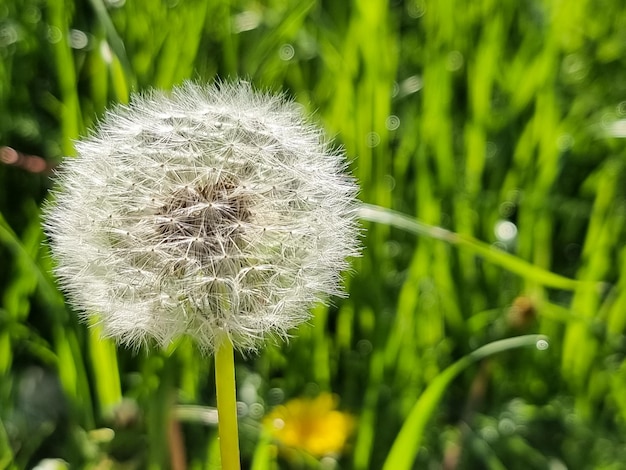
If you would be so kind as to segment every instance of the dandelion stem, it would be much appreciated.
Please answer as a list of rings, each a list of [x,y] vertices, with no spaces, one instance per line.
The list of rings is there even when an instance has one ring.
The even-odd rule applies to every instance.
[[[216,352],[215,359],[216,387],[219,431],[220,449],[222,466],[222,470],[239,470],[240,468],[236,398],[233,344],[228,338],[221,343]]]

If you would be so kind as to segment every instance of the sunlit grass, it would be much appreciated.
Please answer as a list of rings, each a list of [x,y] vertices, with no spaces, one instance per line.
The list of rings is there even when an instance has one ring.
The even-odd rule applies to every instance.
[[[351,298],[315,308],[313,321],[295,331],[288,345],[271,344],[256,357],[236,357],[243,468],[291,468],[262,429],[263,417],[291,399],[334,393],[359,423],[343,453],[324,460],[344,468],[375,469],[404,452],[400,430],[416,421],[415,409],[430,419],[419,422],[420,448],[410,448],[418,469],[454,460],[453,449],[461,449],[455,468],[544,468],[558,460],[570,468],[614,468],[626,458],[620,438],[626,430],[624,331],[626,327],[626,279],[624,241],[626,150],[611,124],[626,118],[622,27],[626,13],[618,1],[534,2],[453,1],[253,2],[72,2],[7,0],[0,8],[0,77],[0,144],[38,154],[55,163],[74,154],[72,142],[97,120],[110,102],[127,102],[130,91],[155,86],[167,89],[184,80],[243,77],[258,86],[287,92],[305,106],[346,149],[364,201],[365,255],[353,261],[354,273],[346,278]],[[29,468],[45,457],[59,457],[82,469],[110,461],[125,462],[132,468],[167,468],[176,449],[168,444],[169,412],[177,405],[215,406],[213,372],[187,344],[157,356],[116,349],[78,323],[54,285],[37,213],[50,183],[48,177],[0,164],[0,468]],[[181,415],[188,468],[217,468],[219,450],[215,424]],[[48,405],[64,409],[65,421],[51,415],[37,414],[47,425],[24,419],[36,407],[25,391],[34,371],[52,370],[66,401]],[[517,350],[482,360],[480,367],[466,364],[485,345],[526,334],[547,335],[551,347],[545,351]],[[89,47],[72,48],[71,28],[88,33]],[[98,442],[89,431],[108,428],[115,432],[109,443]],[[132,413],[118,403],[122,396],[137,406]],[[50,384],[41,376],[39,390]],[[509,232],[496,230],[503,221]]]

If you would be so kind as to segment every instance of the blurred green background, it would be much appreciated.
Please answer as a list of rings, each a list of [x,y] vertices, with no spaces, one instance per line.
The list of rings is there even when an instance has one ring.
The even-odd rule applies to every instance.
[[[40,208],[54,179],[49,170],[74,153],[72,141],[87,132],[111,102],[127,102],[130,93],[151,87],[168,88],[188,78],[205,81],[243,77],[262,89],[283,90],[304,105],[346,151],[360,183],[364,210],[364,256],[354,261],[354,274],[345,277],[351,297],[314,310],[312,322],[299,328],[287,344],[272,343],[257,356],[236,359],[243,468],[442,469],[626,469],[626,252],[624,248],[626,205],[626,10],[619,0],[472,0],[307,0],[1,0],[0,5],[0,147],[0,260],[0,468],[195,469],[218,468],[213,365],[185,343],[175,351],[148,353],[119,349],[79,323],[55,285],[39,220]],[[296,398],[324,397],[332,392],[340,410],[357,420],[347,442],[328,455],[312,455],[306,445],[282,445],[263,416]],[[328,432],[293,414],[308,433]]]

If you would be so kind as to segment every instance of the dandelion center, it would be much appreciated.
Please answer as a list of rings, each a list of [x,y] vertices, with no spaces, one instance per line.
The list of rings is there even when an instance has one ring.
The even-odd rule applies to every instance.
[[[213,184],[202,184],[195,186],[186,186],[174,192],[157,213],[157,231],[163,238],[163,244],[169,248],[184,250],[187,256],[192,256],[201,261],[218,256],[226,256],[237,244],[242,227],[250,218],[249,202],[233,178],[221,178]]]

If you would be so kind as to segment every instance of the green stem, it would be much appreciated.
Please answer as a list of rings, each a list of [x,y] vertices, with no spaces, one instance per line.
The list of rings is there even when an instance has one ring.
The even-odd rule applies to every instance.
[[[216,389],[220,446],[222,470],[240,470],[236,397],[234,363],[234,353],[232,343],[228,338],[221,343],[216,352],[215,359]]]

